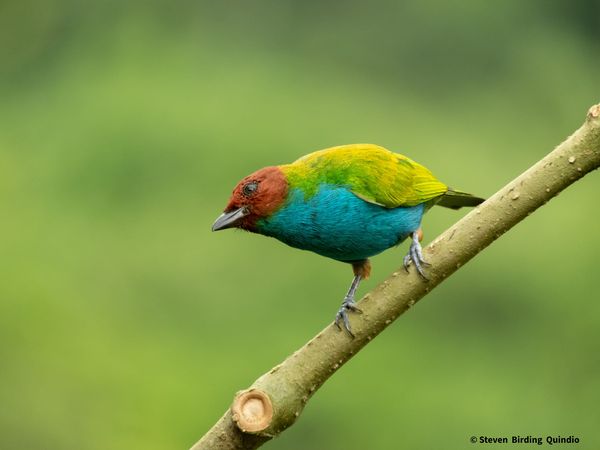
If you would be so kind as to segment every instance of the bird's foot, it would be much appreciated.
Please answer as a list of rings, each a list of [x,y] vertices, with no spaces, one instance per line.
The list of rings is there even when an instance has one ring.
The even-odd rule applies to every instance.
[[[353,296],[346,296],[341,306],[336,315],[335,320],[335,325],[342,331],[341,322],[343,322],[344,327],[351,337],[355,337],[351,329],[349,321],[348,312],[350,311],[362,314],[362,310],[358,308],[357,304],[354,300]]]
[[[419,241],[419,237],[417,232],[412,233],[412,239],[408,254],[404,257],[403,262],[403,266],[408,273],[408,268],[412,262],[414,264],[418,273],[425,281],[429,281],[424,272],[423,266],[429,266],[430,264],[426,262],[423,258],[421,245]]]

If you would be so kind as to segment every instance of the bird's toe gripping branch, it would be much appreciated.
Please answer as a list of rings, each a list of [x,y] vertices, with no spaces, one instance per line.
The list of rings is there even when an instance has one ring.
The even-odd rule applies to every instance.
[[[422,239],[422,232],[420,228],[414,232],[410,234],[412,239],[408,254],[404,257],[403,262],[404,267],[407,272],[411,262],[414,263],[418,273],[424,280],[428,280],[424,272],[423,267],[430,265],[423,258],[422,252],[422,248],[420,243],[420,239]]]
[[[349,334],[353,337],[355,337],[351,329],[348,316],[348,312],[351,311],[359,313],[362,313],[362,311],[357,305],[353,298],[346,296],[341,306],[336,315],[335,319],[335,323],[337,327],[341,330],[341,322],[343,322],[344,327]]]
[[[341,323],[343,323],[344,327],[351,337],[355,337],[351,329],[348,314],[349,311],[358,313],[362,313],[354,299],[358,287],[362,278],[367,277],[370,272],[370,265],[367,259],[364,261],[353,264],[355,275],[349,290],[344,299],[341,306],[336,315],[335,320],[335,324],[341,331],[342,329]]]

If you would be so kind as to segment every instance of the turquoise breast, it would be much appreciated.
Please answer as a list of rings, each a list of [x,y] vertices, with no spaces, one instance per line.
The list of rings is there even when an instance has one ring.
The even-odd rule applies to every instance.
[[[403,241],[414,231],[419,228],[424,210],[424,204],[410,207],[387,208],[361,200],[345,187],[322,184],[315,195],[306,199],[304,192],[298,189],[290,190],[286,203],[269,218],[258,221],[256,230],[262,234],[273,237],[293,247],[310,251],[341,261],[357,261],[373,256]]]

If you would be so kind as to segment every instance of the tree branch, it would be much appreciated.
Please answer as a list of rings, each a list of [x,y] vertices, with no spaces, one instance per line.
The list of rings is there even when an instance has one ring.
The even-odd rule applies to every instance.
[[[360,303],[363,315],[352,315],[352,328],[357,338],[351,339],[347,333],[341,332],[332,324],[281,363],[257,379],[250,388],[237,393],[233,404],[216,424],[190,450],[255,449],[279,434],[295,422],[307,401],[326,380],[372,339],[431,290],[504,233],[560,192],[586,174],[600,166],[600,104],[590,108],[585,122],[577,131],[543,159],[508,184],[433,241],[424,251],[425,259],[431,263],[428,273],[429,282],[425,282],[417,276],[415,271],[398,270],[362,299]]]

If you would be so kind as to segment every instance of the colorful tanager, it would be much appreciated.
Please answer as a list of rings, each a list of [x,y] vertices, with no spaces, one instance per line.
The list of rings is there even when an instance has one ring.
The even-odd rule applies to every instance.
[[[234,227],[276,238],[293,247],[310,251],[352,265],[354,277],[350,287],[335,318],[336,325],[341,329],[341,323],[352,336],[348,315],[349,311],[360,312],[355,301],[355,295],[361,280],[369,277],[371,269],[369,258],[411,237],[410,248],[402,263],[407,270],[412,262],[420,275],[426,280],[423,266],[427,265],[423,258],[420,242],[422,238],[421,221],[424,213],[434,205],[456,209],[480,204],[484,199],[450,188],[436,179],[428,169],[405,156],[371,144],[356,144],[335,147],[311,153],[290,164],[263,168],[242,179],[235,188],[223,213],[212,226],[213,231]]]

